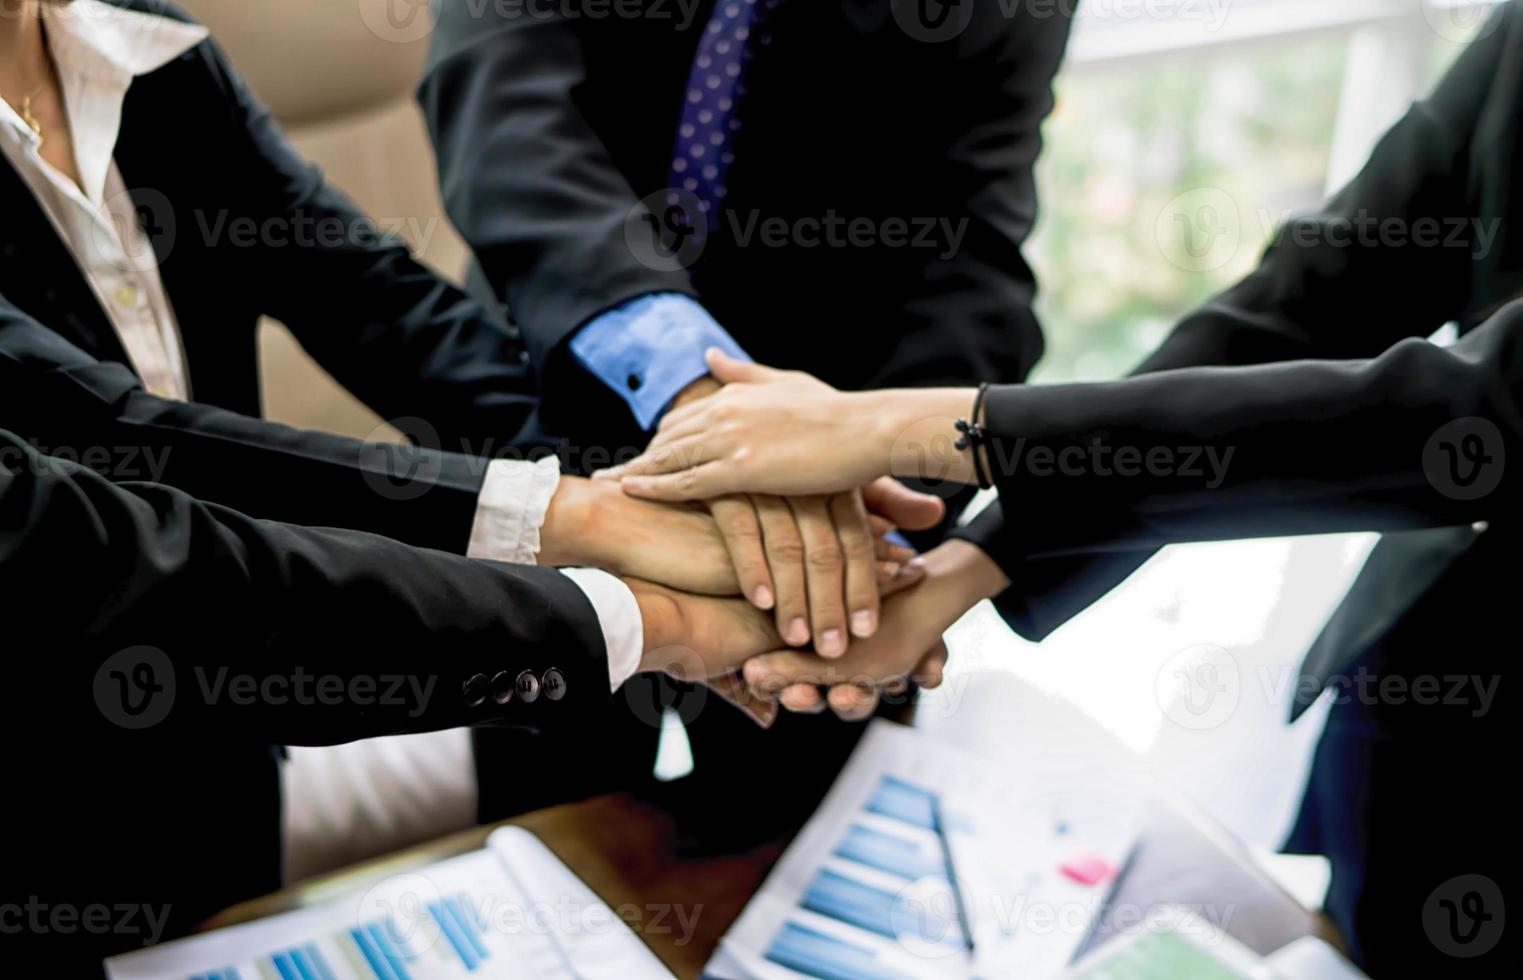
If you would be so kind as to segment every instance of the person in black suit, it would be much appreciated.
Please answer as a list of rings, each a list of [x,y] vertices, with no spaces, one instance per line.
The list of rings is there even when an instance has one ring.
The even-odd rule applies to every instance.
[[[10,433],[0,432],[0,595],[33,626],[10,631],[12,701],[3,716],[8,743],[5,874],[0,889],[0,969],[11,975],[98,976],[100,957],[182,934],[213,912],[280,886],[280,802],[273,744],[322,744],[472,724],[544,730],[550,747],[560,731],[598,725],[608,707],[613,656],[594,607],[572,579],[555,570],[474,561],[357,532],[261,522],[162,485],[114,483],[77,464],[44,456]],[[777,640],[768,620],[739,599],[699,599],[631,579],[642,612],[641,671],[660,670],[661,650],[680,645],[694,653],[685,666],[698,675],[720,675]]]
[[[80,454],[88,447],[136,447],[139,459],[158,459],[155,478],[263,518],[367,530],[420,546],[520,562],[534,559],[536,536],[546,562],[600,565],[711,592],[734,587],[715,579],[718,534],[690,513],[623,510],[608,494],[520,461],[548,444],[536,435],[537,394],[522,349],[465,296],[419,263],[298,156],[201,28],[158,0],[81,0],[66,4],[6,0],[0,67],[0,199],[8,219],[0,230],[0,360],[9,370],[0,421],[45,449]],[[277,316],[336,379],[415,442],[401,449],[295,430],[261,420],[255,326],[260,315]],[[690,542],[697,561],[671,562],[657,545],[674,537]]]
[[[1038,640],[1096,600],[1166,543],[1271,535],[1371,530],[1385,532],[1362,573],[1307,655],[1290,710],[1296,717],[1331,687],[1333,705],[1289,848],[1331,857],[1334,875],[1326,907],[1371,975],[1512,976],[1520,969],[1517,941],[1506,934],[1504,900],[1520,883],[1510,783],[1498,770],[1497,754],[1518,741],[1518,710],[1510,690],[1512,570],[1519,549],[1517,455],[1523,448],[1523,256],[1515,229],[1523,215],[1510,185],[1523,162],[1523,10],[1504,3],[1433,93],[1384,136],[1363,171],[1316,213],[1288,221],[1248,279],[1183,320],[1133,378],[1107,383],[990,389],[976,418],[973,389],[843,395],[814,380],[712,357],[722,379],[779,384],[736,384],[701,407],[668,415],[654,453],[626,470],[625,489],[667,500],[735,491],[823,492],[886,472],[921,472],[963,481],[992,480],[1004,500],[928,559],[929,580],[887,606],[883,633],[830,666],[796,652],[748,667],[748,677],[800,707],[819,703],[811,682],[898,677],[973,603],[991,595],[1017,632]],[[982,460],[956,443],[958,418],[977,424]],[[830,703],[855,707],[871,692],[833,688]],[[1461,336],[1451,348],[1424,340],[1451,321]],[[720,417],[738,437],[714,436]]]
[[[1002,8],[960,1],[932,6],[896,0],[831,2],[707,0],[690,6],[643,0],[610,11],[601,4],[519,5],[448,0],[440,5],[431,58],[419,95],[434,141],[446,209],[478,259],[475,287],[500,302],[545,386],[542,423],[581,446],[640,447],[667,408],[702,399],[718,388],[702,362],[707,345],[812,372],[844,389],[1022,379],[1039,358],[1043,343],[1031,306],[1036,284],[1021,251],[1038,209],[1032,171],[1070,25],[1072,6]],[[843,562],[837,539],[862,511],[853,490],[825,498],[742,494],[708,502],[730,539],[762,540],[768,561],[737,562],[743,593],[774,614],[784,638],[834,656],[877,631],[878,610],[860,554]],[[726,719],[705,717],[689,729],[697,764],[729,769],[748,733],[722,731]],[[972,494],[929,484],[952,504],[935,531],[909,538],[921,546],[938,540]]]

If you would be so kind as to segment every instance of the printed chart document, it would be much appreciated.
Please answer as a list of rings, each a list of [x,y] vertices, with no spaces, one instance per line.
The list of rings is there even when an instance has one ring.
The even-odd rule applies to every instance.
[[[1137,841],[1139,815],[1131,803],[1111,799],[1083,779],[1042,784],[913,729],[875,720],[831,792],[722,942],[704,976],[723,980],[813,977],[828,980],[905,980],[942,977],[1051,978],[1061,974],[1090,931]]]
[[[105,962],[110,980],[444,980],[469,976],[526,980],[576,980],[614,976],[627,980],[672,976],[622,920],[530,833],[514,827],[495,831],[485,849],[411,872],[395,875],[367,889],[305,909],[116,957]]]

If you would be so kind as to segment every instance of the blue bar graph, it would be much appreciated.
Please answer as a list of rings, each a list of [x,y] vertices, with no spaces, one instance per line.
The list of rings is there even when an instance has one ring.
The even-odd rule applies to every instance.
[[[907,880],[914,880],[946,871],[944,859],[939,853],[930,853],[917,842],[859,824],[854,824],[834,851],[837,856]]]
[[[378,980],[401,980],[394,976],[387,962],[380,952],[374,945],[365,927],[357,927],[349,930],[349,935]]]
[[[907,975],[884,968],[872,950],[846,942],[830,935],[789,922],[775,939],[765,955],[767,959],[787,968],[824,980],[909,980]]]
[[[764,954],[769,960],[804,974],[826,980],[880,980],[903,975],[879,961],[880,952],[891,961],[909,951],[900,944],[908,938],[919,944],[950,945],[962,938],[958,925],[939,923],[936,935],[925,935],[923,897],[904,905],[905,890],[933,877],[945,881],[949,871],[937,833],[935,793],[890,775],[882,776],[861,809],[876,818],[853,821],[833,850],[833,857],[862,868],[866,882],[833,867],[819,870],[799,900],[799,910],[837,922],[851,932],[825,932],[800,917],[786,923]],[[903,886],[874,884],[869,871],[907,883]]]
[[[453,914],[443,902],[430,902],[427,907],[429,913],[453,948],[468,972],[475,972],[480,963],[480,958],[476,952],[476,947],[467,936]]]
[[[927,830],[934,830],[935,824],[933,815],[935,796],[931,792],[885,774],[865,807],[866,811]]]
[[[815,878],[806,891],[800,904],[802,908],[858,927],[889,939],[896,939],[898,935],[893,922],[893,910],[896,896],[853,880],[829,870],[823,870]]]
[[[342,955],[332,965],[322,949],[335,950],[329,941],[311,942],[274,952],[262,960],[257,974],[285,980],[340,980],[358,976],[358,980],[414,980],[415,971],[428,972],[417,963],[421,954],[413,949],[394,919],[385,918],[359,924],[330,936]],[[492,953],[483,939],[489,930],[468,895],[460,894],[427,904],[428,913],[459,962],[469,972],[477,972]],[[186,980],[242,980],[236,968],[228,968],[196,975]]]
[[[399,980],[411,980],[404,964],[405,958],[392,942],[389,935],[390,929],[383,923],[373,923],[366,927],[366,933],[394,976]]]

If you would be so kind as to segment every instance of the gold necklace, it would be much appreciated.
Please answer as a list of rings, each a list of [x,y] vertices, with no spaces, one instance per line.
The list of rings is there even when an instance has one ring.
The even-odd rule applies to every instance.
[[[32,111],[34,98],[41,93],[46,86],[45,82],[32,93],[21,100],[18,112],[22,121],[38,136],[38,148],[40,149],[45,140],[40,122]]]
[[[46,87],[46,81],[30,94],[24,97],[17,103],[13,103],[19,116],[24,124],[35,133],[38,138],[38,148],[42,146],[45,140],[41,123],[33,111],[34,99],[43,92]]]

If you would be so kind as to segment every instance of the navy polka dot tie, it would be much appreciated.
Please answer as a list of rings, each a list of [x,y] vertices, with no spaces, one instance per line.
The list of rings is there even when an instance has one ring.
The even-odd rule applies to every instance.
[[[730,144],[742,125],[735,109],[746,93],[745,72],[757,49],[770,44],[766,23],[781,0],[719,0],[700,40],[685,95],[669,186],[688,191],[706,215],[704,223],[711,229],[717,227],[720,208],[727,193],[725,178],[734,157]]]

